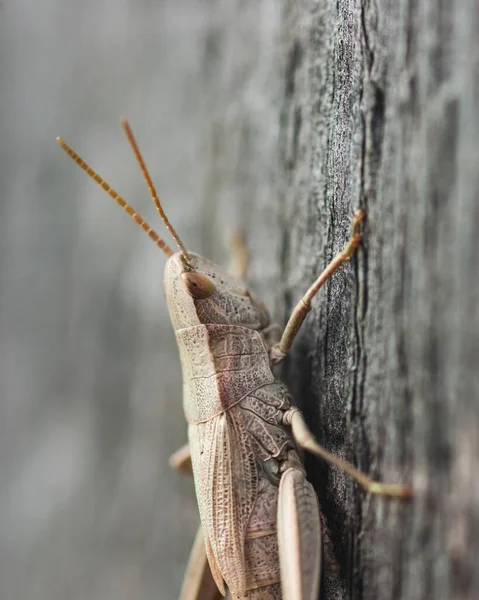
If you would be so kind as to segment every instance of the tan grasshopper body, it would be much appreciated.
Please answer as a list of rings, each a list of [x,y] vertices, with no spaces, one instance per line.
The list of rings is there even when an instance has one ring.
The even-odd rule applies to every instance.
[[[345,471],[369,492],[403,498],[411,497],[410,487],[377,483],[317,444],[298,410],[291,405],[291,397],[285,385],[275,379],[271,367],[286,355],[310,307],[311,300],[331,274],[354,253],[361,240],[359,228],[364,213],[356,211],[350,243],[328,266],[295,308],[278,344],[265,306],[251,294],[241,279],[227,274],[211,262],[186,250],[164,213],[128,123],[122,121],[159,212],[182,251],[175,254],[138,214],[60,139],[61,146],[83,168],[123,207],[169,257],[165,269],[165,294],[179,349],[183,375],[185,416],[187,420],[191,459],[204,541],[199,537],[192,553],[180,600],[214,600],[216,593],[210,581],[212,576],[222,594],[227,587],[235,600],[317,600],[321,549],[319,508],[316,494],[307,479],[297,447],[307,449]],[[188,453],[181,452],[182,462],[188,461]]]
[[[218,587],[224,593],[224,580],[234,598],[274,600],[281,598],[281,575],[278,545],[278,489],[281,496],[286,488],[282,480],[287,472],[295,503],[308,511],[308,520],[298,525],[302,544],[299,564],[303,564],[302,585],[307,591],[305,598],[316,598],[320,563],[320,546],[319,509],[314,491],[308,482],[289,427],[285,427],[284,416],[291,408],[290,396],[286,387],[275,379],[272,373],[267,332],[270,324],[269,314],[263,305],[255,299],[241,281],[225,274],[217,266],[201,257],[190,253],[187,264],[179,252],[168,260],[165,271],[165,293],[180,352],[184,385],[184,404],[198,503],[209,562]],[[285,520],[294,517],[285,505]]]

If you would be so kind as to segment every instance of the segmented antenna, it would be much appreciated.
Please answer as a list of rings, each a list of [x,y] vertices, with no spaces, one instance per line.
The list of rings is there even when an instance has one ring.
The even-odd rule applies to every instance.
[[[168,245],[132,207],[112,188],[58,136],[57,141],[65,152],[98,184],[118,203],[147,234],[164,253],[169,257],[173,255],[173,251]]]
[[[136,158],[155,205],[159,214],[182,253],[186,262],[190,262],[190,257],[183,243],[179,237],[176,231],[169,221],[161,205],[157,192],[142,156],[130,125],[128,121],[125,117],[121,117],[121,124],[131,145]]]

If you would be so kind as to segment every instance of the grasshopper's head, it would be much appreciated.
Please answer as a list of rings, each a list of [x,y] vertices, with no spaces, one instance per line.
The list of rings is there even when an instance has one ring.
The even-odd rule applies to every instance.
[[[165,269],[164,286],[171,320],[175,330],[181,329],[201,324],[218,324],[237,325],[257,330],[263,329],[269,325],[269,314],[265,306],[249,292],[244,282],[224,272],[219,266],[197,254],[190,253],[186,256],[182,253],[176,253],[168,259]]]
[[[92,177],[134,220],[169,258],[165,268],[165,292],[173,328],[177,330],[201,324],[221,324],[238,325],[257,330],[267,327],[269,323],[269,314],[264,305],[250,294],[246,286],[241,280],[224,273],[220,267],[198,255],[188,252],[165,214],[131,129],[126,119],[122,119],[122,125],[130,142],[158,212],[181,251],[175,254],[168,245],[129,204],[92,169],[68,146],[60,138],[56,139],[70,157]]]

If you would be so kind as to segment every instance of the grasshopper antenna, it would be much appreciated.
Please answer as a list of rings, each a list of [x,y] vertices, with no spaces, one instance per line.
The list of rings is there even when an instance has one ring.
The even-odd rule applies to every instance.
[[[127,136],[142,173],[158,212],[164,223],[180,249],[185,261],[190,265],[191,261],[190,256],[176,231],[169,221],[161,205],[157,192],[140,151],[131,127],[128,121],[125,117],[121,117],[121,124]]]
[[[160,249],[169,257],[173,255],[173,251],[168,245],[135,210],[84,161],[58,136],[57,141],[62,148],[86,173],[110,195],[132,218],[147,234]]]

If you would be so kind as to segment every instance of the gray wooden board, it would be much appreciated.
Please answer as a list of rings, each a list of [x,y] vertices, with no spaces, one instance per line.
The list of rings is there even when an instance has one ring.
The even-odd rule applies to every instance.
[[[381,480],[413,482],[417,496],[410,506],[367,497],[342,476],[308,459],[307,464],[318,490],[342,574],[326,578],[325,598],[477,598],[478,593],[479,489],[475,481],[479,446],[479,312],[478,241],[479,237],[478,110],[479,13],[477,2],[447,3],[430,0],[422,2],[289,2],[286,23],[286,90],[281,147],[285,165],[284,208],[288,225],[285,236],[284,267],[288,277],[287,304],[293,307],[301,289],[345,243],[351,211],[360,203],[367,211],[364,244],[350,267],[335,278],[316,304],[287,367],[288,380],[316,433],[330,447]]]

